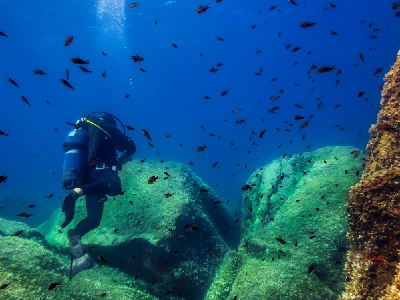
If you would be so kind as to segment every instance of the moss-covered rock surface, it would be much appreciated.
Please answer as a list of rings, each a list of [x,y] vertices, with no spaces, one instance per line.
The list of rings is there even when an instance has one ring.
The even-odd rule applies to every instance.
[[[239,223],[235,223],[224,203],[190,170],[184,164],[149,161],[134,161],[125,165],[124,169],[120,174],[123,186],[123,195],[109,198],[105,205],[103,218],[99,227],[83,237],[83,243],[92,246],[96,263],[103,264],[97,257],[102,256],[109,266],[116,267],[133,277],[137,277],[146,284],[145,289],[157,297],[164,297],[167,292],[173,290],[173,295],[180,295],[197,299],[202,299],[212,281],[225,253],[235,245],[233,237],[239,235]],[[68,244],[66,233],[69,228],[74,228],[79,221],[86,216],[85,202],[83,198],[77,201],[75,219],[65,230],[61,230],[60,225],[65,218],[59,209],[47,222],[39,227],[49,243],[57,247],[62,251],[66,251]],[[148,181],[153,175],[157,178],[152,184]]]
[[[364,161],[362,152],[352,147],[327,147],[315,151],[275,160],[266,167],[258,169],[247,182],[249,187],[244,193],[242,214],[241,241],[239,248],[226,254],[222,265],[217,272],[217,276],[208,292],[206,299],[245,299],[337,299],[344,288],[344,280],[343,267],[348,246],[346,235],[348,228],[346,209],[348,192],[351,186],[360,179]]]
[[[96,266],[92,269],[79,274],[70,281],[68,280],[69,268],[69,257],[65,255],[61,255],[48,250],[39,243],[22,237],[12,236],[0,237],[0,288],[0,299],[5,300],[25,299],[36,300],[49,299],[65,300],[78,299],[97,299],[106,296],[111,299],[121,299],[154,300],[158,299],[139,290],[138,285],[133,279],[114,269],[103,266]],[[51,290],[50,286],[60,283]]]

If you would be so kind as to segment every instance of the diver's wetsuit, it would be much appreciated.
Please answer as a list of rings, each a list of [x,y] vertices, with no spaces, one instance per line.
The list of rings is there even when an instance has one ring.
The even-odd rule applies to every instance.
[[[122,192],[122,188],[120,179],[117,172],[122,169],[122,164],[117,160],[116,150],[125,151],[126,156],[131,157],[136,151],[136,147],[133,141],[117,129],[114,118],[110,115],[106,115],[100,118],[95,117],[88,120],[100,126],[103,130],[89,123],[85,123],[82,127],[88,132],[90,138],[89,142],[88,175],[88,183],[80,187],[86,198],[87,217],[81,220],[76,226],[75,231],[80,237],[99,226],[101,221],[104,207],[104,202],[107,201],[107,195],[112,196],[116,196]],[[65,211],[66,219],[62,227],[66,226],[73,220],[75,205],[75,200],[72,206],[67,203],[63,204],[63,211]]]

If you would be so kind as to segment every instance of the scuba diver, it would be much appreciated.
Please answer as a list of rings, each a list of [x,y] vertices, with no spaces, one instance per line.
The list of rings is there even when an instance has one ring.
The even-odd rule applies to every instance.
[[[63,201],[62,210],[65,214],[65,220],[60,227],[64,228],[69,225],[74,218],[75,204],[79,197],[86,196],[86,204],[87,216],[78,223],[74,229],[68,229],[71,256],[70,279],[81,271],[93,267],[94,263],[92,258],[85,248],[81,241],[82,236],[99,226],[102,218],[104,203],[108,200],[107,196],[116,196],[122,192],[121,182],[118,173],[124,164],[132,160],[132,156],[136,151],[136,147],[131,138],[125,135],[125,128],[121,121],[111,114],[103,112],[101,116],[97,117],[95,112],[79,120],[76,124],[66,123],[76,127],[69,133],[66,141],[63,146],[65,152],[62,181],[64,190],[68,190]],[[116,120],[122,125],[124,132],[119,131]],[[118,157],[117,151],[121,153]]]

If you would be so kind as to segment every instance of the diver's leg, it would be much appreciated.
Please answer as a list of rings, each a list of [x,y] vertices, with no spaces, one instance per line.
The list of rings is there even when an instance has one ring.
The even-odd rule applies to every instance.
[[[71,279],[80,272],[87,269],[94,267],[94,262],[92,258],[85,248],[81,241],[80,237],[75,230],[71,229],[67,231],[69,240],[71,257],[70,274],[69,278]]]
[[[78,223],[75,229],[76,233],[81,237],[90,231],[98,227],[100,223],[103,213],[104,207],[104,202],[106,201],[106,197],[98,194],[86,194],[86,200],[87,216]]]

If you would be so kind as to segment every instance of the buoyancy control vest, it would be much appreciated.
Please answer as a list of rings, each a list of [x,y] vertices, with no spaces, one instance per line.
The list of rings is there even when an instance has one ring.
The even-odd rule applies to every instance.
[[[65,152],[64,158],[63,169],[63,174],[62,179],[63,189],[72,189],[80,186],[84,184],[84,179],[87,175],[88,167],[87,169],[88,154],[89,136],[87,132],[81,128],[71,130],[68,135],[66,141],[63,145],[63,148]]]

